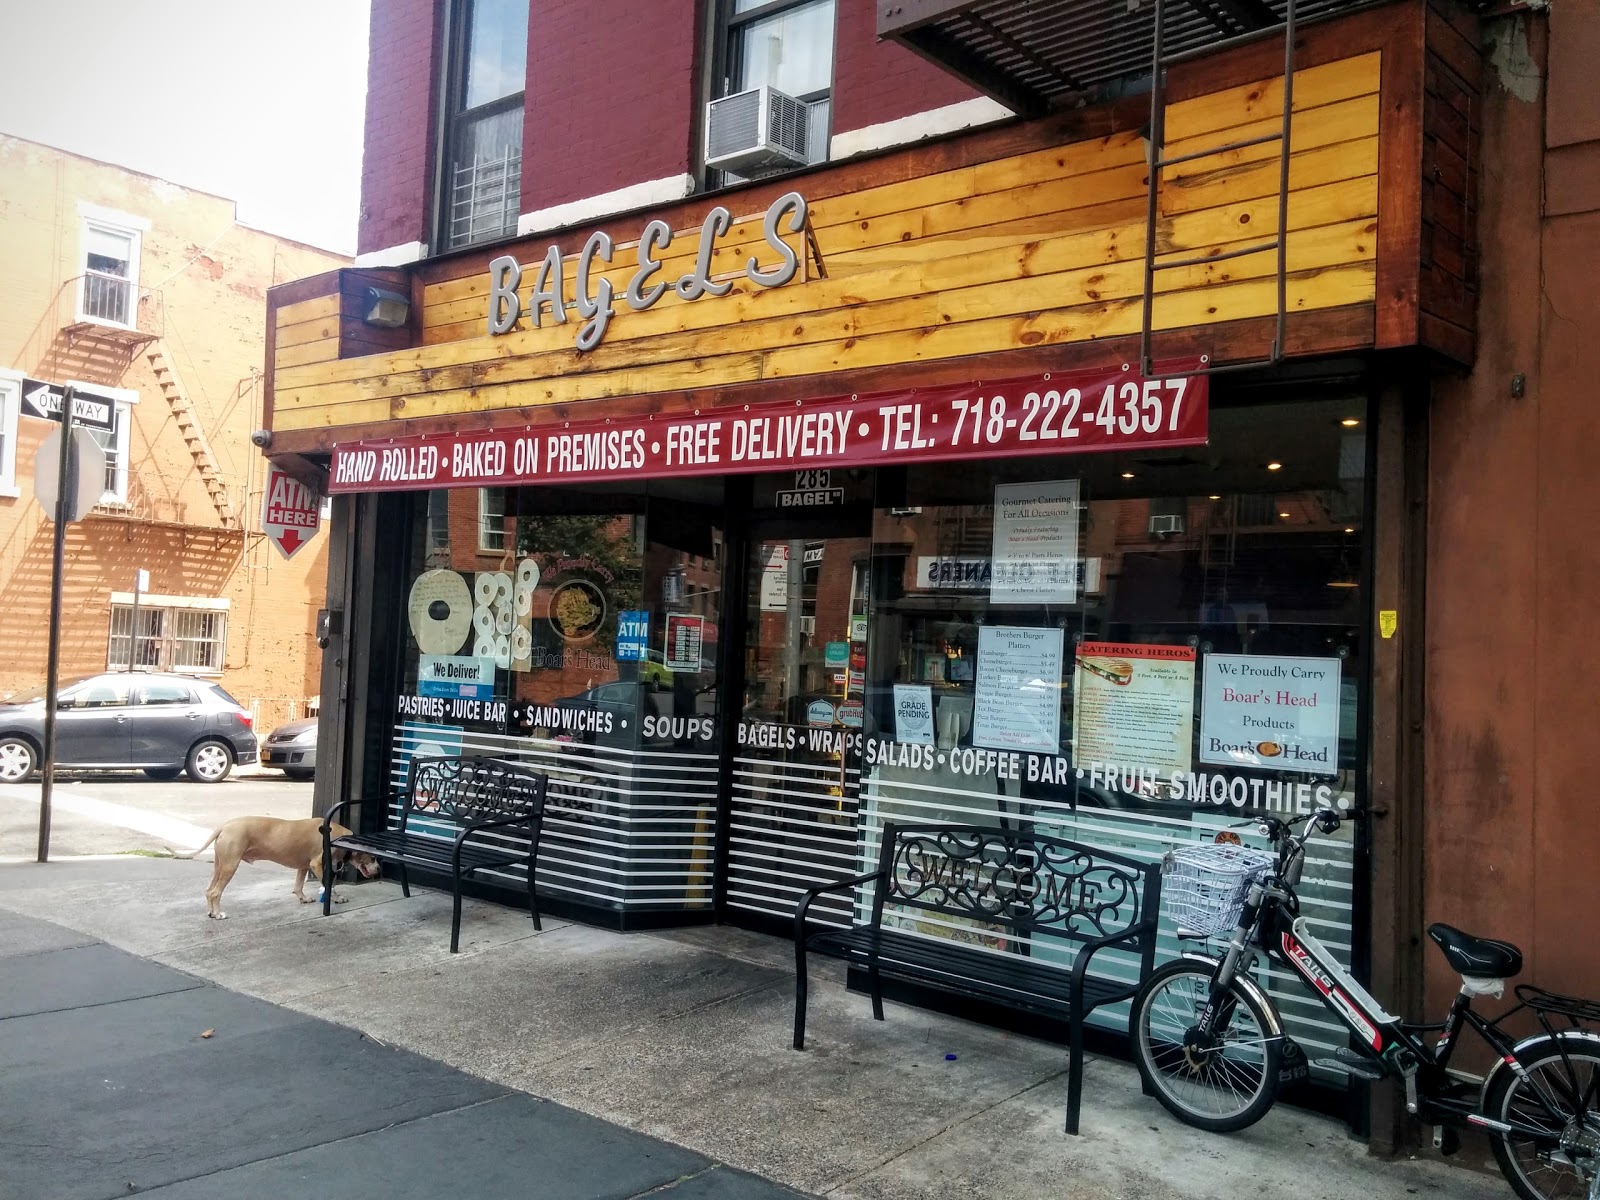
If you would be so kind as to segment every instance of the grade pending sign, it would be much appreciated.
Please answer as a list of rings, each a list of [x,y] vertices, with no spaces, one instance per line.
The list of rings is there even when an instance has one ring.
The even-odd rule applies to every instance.
[[[263,503],[262,529],[285,558],[291,558],[314,537],[320,526],[321,500],[318,494],[275,464],[269,464]]]
[[[874,465],[1204,445],[1208,435],[1208,378],[1182,372],[1146,379],[1131,365],[958,385],[864,393],[805,402],[766,402],[675,417],[657,414],[563,423],[542,429],[408,437],[335,444],[328,488],[332,493],[605,481],[627,478],[720,475],[788,470],[817,472]]]

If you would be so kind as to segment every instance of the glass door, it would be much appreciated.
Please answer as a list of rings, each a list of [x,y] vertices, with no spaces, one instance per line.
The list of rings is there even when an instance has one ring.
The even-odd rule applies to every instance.
[[[752,533],[746,587],[747,620],[743,656],[742,709],[731,772],[727,904],[732,913],[791,920],[801,893],[811,886],[859,872],[856,835],[865,683],[870,535],[844,536],[849,530],[758,525]],[[848,894],[823,897],[811,911],[820,920],[847,923],[850,900]]]

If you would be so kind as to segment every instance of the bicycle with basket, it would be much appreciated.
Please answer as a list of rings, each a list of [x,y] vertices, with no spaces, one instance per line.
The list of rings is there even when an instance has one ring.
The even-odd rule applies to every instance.
[[[1443,1022],[1406,1022],[1384,1010],[1310,932],[1297,893],[1312,832],[1333,833],[1361,812],[1320,809],[1299,830],[1273,816],[1255,818],[1273,845],[1269,852],[1231,844],[1187,847],[1171,852],[1164,864],[1163,899],[1182,941],[1226,936],[1222,958],[1192,950],[1155,970],[1134,1000],[1129,1020],[1134,1056],[1146,1087],[1170,1112],[1188,1124],[1216,1132],[1238,1131],[1260,1120],[1275,1102],[1284,1071],[1300,1055],[1275,1004],[1251,973],[1261,956],[1280,964],[1310,989],[1352,1034],[1351,1047],[1315,1064],[1358,1081],[1401,1080],[1409,1112],[1434,1128],[1435,1145],[1449,1154],[1459,1146],[1457,1127],[1472,1127],[1487,1133],[1502,1173],[1522,1200],[1600,1200],[1600,1003],[1557,994],[1528,983],[1515,987],[1516,1005],[1491,1020],[1472,1009],[1475,996],[1502,996],[1506,981],[1521,972],[1522,953],[1507,942],[1473,936],[1441,923],[1427,930],[1463,982]],[[1463,1025],[1477,1033],[1494,1051],[1496,1062],[1481,1083],[1464,1080],[1447,1069]],[[1541,1031],[1517,1041],[1506,1029],[1510,1017],[1531,1012]]]

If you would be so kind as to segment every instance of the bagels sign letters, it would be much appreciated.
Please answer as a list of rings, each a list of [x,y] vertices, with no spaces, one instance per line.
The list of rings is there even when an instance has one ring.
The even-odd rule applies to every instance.
[[[712,278],[712,259],[717,240],[731,231],[734,221],[728,209],[718,205],[707,214],[700,229],[694,268],[676,280],[651,280],[664,268],[658,255],[673,243],[675,233],[663,220],[648,222],[636,244],[637,269],[623,290],[623,300],[632,311],[643,311],[653,306],[670,288],[685,302],[729,293],[733,280]],[[525,305],[520,290],[523,268],[513,256],[502,255],[489,262],[490,287],[487,326],[490,336],[511,332],[525,311],[534,326],[565,323],[568,318],[564,284],[564,260],[559,246],[551,244],[538,266]],[[579,351],[590,351],[600,344],[614,311],[615,288],[610,279],[594,277],[595,263],[612,264],[615,246],[609,234],[599,230],[590,236],[576,259],[574,309],[583,323],[575,339]],[[789,192],[775,200],[766,211],[763,223],[764,241],[777,257],[777,264],[763,269],[755,255],[748,259],[741,274],[755,285],[764,288],[779,287],[794,278],[799,268],[798,254],[783,240],[782,225],[793,235],[806,230],[807,203],[799,193]]]
[[[508,430],[422,435],[334,444],[328,486],[331,493],[598,481],[625,478],[736,474],[811,468],[848,468],[884,464],[1202,445],[1207,441],[1208,377],[1182,374],[1145,379],[1130,364],[1074,373],[1050,373],[1007,381],[869,393],[819,401],[752,404],[672,416],[657,414]]]

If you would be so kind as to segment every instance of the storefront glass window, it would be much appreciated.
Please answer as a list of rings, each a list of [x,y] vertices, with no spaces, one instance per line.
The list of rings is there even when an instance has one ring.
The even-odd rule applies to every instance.
[[[541,858],[541,886],[604,906],[702,906],[710,902],[711,853],[707,834],[714,811],[721,533],[704,507],[659,505],[643,493],[597,498],[530,488],[495,491],[491,505],[474,489],[429,493],[417,503],[410,592],[405,600],[407,647],[392,766],[398,788],[414,755],[513,754],[548,771],[551,781]]]
[[[874,860],[883,821],[960,821],[1031,829],[1154,860],[1174,846],[1252,830],[1235,828],[1254,811],[1296,816],[1323,802],[1355,804],[1362,786],[1358,702],[1366,667],[1361,586],[1365,448],[1363,400],[1340,398],[1213,411],[1211,446],[1205,450],[911,468],[900,493],[881,499],[873,521],[872,610],[861,806],[861,859]],[[1317,842],[1301,894],[1318,936],[1350,954],[1353,853],[1346,842]],[[1342,1035],[1290,984],[1279,996],[1305,1042],[1342,1045]],[[933,935],[983,939],[983,932],[929,921],[923,913],[916,926]],[[1044,943],[1010,951],[1049,955]]]

